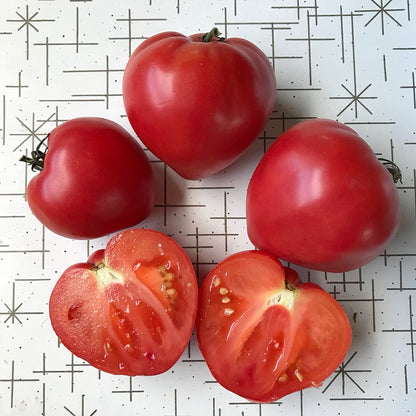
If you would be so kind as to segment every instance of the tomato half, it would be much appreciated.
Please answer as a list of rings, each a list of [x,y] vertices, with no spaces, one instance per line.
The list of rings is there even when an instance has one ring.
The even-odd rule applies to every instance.
[[[196,327],[199,346],[209,368],[216,380],[227,389],[247,399],[258,402],[272,402],[292,392],[312,386],[319,386],[342,362],[351,343],[351,329],[348,318],[340,304],[330,295],[317,285],[310,283],[301,283],[295,270],[284,268],[278,259],[263,251],[247,251],[231,255],[216,266],[205,279],[200,290],[199,303]]]
[[[186,179],[197,179],[209,176],[227,167],[262,133],[274,106],[276,92],[276,80],[272,66],[263,52],[249,41],[239,38],[222,39],[214,29],[205,37],[201,34],[187,36],[174,32],[164,32],[148,38],[138,46],[127,63],[123,81],[123,97],[127,116],[134,130],[150,151]]]
[[[361,267],[374,259],[386,249],[398,229],[400,213],[398,193],[390,171],[377,158],[370,147],[354,130],[343,124],[332,120],[315,119],[299,123],[282,134],[269,148],[253,173],[248,187],[246,204],[247,210],[247,227],[249,238],[256,247],[270,252],[283,260],[309,268],[330,272],[343,272]]]
[[[47,137],[47,152],[42,152],[38,149],[33,159],[22,158],[34,164],[34,168],[42,171],[30,180],[27,190],[27,199],[30,208],[39,221],[52,231],[66,237],[80,239],[97,238],[138,224],[149,215],[154,203],[154,183],[153,172],[149,161],[138,141],[123,128],[115,122],[101,118],[89,117],[82,117],[65,122],[54,129]]]
[[[99,250],[90,257],[88,263],[75,264],[66,270],[56,284],[51,294],[49,306],[52,327],[64,345],[74,354],[99,369],[113,374],[136,375],[152,375],[164,372],[176,363],[190,339],[196,315],[198,288],[193,266],[183,249],[171,238],[157,231],[142,229],[130,229],[115,235],[104,250]]]

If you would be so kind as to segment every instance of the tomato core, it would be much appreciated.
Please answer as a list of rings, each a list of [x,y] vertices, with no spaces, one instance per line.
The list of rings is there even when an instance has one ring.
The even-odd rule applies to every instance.
[[[100,288],[103,288],[108,285],[114,283],[120,283],[120,284],[124,283],[124,279],[122,275],[113,269],[108,266],[106,266],[104,262],[100,262],[99,264],[91,268],[91,272],[92,271],[98,283]]]

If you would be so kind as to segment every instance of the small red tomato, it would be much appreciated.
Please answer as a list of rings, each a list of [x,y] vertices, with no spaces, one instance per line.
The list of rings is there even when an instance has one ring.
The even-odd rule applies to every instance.
[[[222,170],[236,160],[239,156],[262,132],[274,107],[276,88],[276,81],[273,69],[264,53],[249,41],[238,38],[221,39],[215,27],[208,35],[197,34],[188,37],[175,32],[164,32],[151,37],[139,45],[130,58],[125,69],[123,84],[123,95],[126,112],[132,127],[149,150],[183,177],[189,179],[203,178]]]
[[[340,304],[329,294],[314,283],[301,283],[295,270],[284,268],[278,259],[264,251],[247,251],[231,255],[216,266],[205,279],[200,290],[196,329],[200,349],[213,376],[221,385],[232,392],[255,402],[272,402],[290,393],[312,386],[318,386],[341,364],[351,344],[351,328],[348,318]]]
[[[252,176],[248,187],[246,204],[247,210],[247,229],[250,240],[257,248],[268,251],[284,260],[307,268],[330,272],[344,272],[358,268],[370,262],[384,251],[398,230],[400,210],[398,194],[391,173],[377,158],[370,147],[354,130],[343,124],[332,120],[315,119],[302,122],[289,129],[278,138],[266,152]]]
[[[114,122],[101,118],[83,117],[68,121],[55,128],[48,136],[46,153],[37,148],[33,159],[21,158],[33,164],[34,168],[42,171],[32,178],[27,189],[27,198],[29,206],[37,219],[53,232],[69,238],[82,239],[96,238],[136,225],[149,215],[154,203],[154,182],[152,169],[149,161],[140,144],[124,129]]]
[[[197,305],[198,288],[193,266],[183,249],[171,238],[157,231],[142,229],[130,229],[119,233],[110,240],[105,250],[99,250],[90,257],[88,263],[76,264],[68,268],[57,282],[50,297],[49,308],[52,327],[63,344],[74,354],[99,369],[109,373],[129,375],[152,375],[165,372],[176,363],[189,341],[193,329]]]

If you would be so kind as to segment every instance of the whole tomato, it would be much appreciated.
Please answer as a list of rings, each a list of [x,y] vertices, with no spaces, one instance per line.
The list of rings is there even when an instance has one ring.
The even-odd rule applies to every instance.
[[[293,392],[312,386],[319,386],[343,361],[351,343],[351,327],[347,316],[342,307],[335,299],[316,284],[301,282],[295,270],[283,267],[280,261],[267,252],[255,250],[232,254],[218,264],[205,279],[200,290],[196,327],[197,338],[202,353],[208,366],[216,380],[227,389],[250,400],[258,402],[271,402]]]
[[[33,213],[48,229],[62,236],[78,239],[86,239],[97,238],[122,229],[136,225],[149,215],[154,203],[154,183],[153,172],[149,161],[140,144],[124,129],[116,123],[102,118],[84,117],[68,121],[55,128],[47,137],[47,152],[38,150],[32,153],[33,159],[21,158],[41,172],[30,180],[27,190],[27,201]]]
[[[65,270],[52,291],[49,303],[50,320],[53,328],[60,340],[72,353],[85,360],[98,369],[114,374],[135,375],[152,375],[161,373],[173,366],[185,349],[191,336],[197,309],[198,287],[193,265],[183,249],[171,238],[157,231],[145,229],[129,229],[121,232],[112,237],[104,250],[99,250],[91,255],[87,262],[75,264]]]
[[[176,32],[165,32],[151,37],[139,45],[128,61],[123,78],[123,95],[126,112],[133,129],[149,150],[183,177],[189,179],[204,178],[221,170],[229,165],[260,135],[268,120],[275,102],[276,84],[275,74],[267,58],[261,50],[249,41],[238,38],[222,39],[215,28],[208,35],[197,34],[188,37]]]
[[[331,120],[315,119],[299,123],[282,134],[266,152],[252,176],[248,187],[246,205],[248,235],[253,244],[260,249],[267,250],[283,260],[312,269],[330,272],[343,272],[361,267],[371,261],[384,251],[394,236],[399,226],[399,198],[391,173],[377,158],[370,147],[355,131],[341,123]]]

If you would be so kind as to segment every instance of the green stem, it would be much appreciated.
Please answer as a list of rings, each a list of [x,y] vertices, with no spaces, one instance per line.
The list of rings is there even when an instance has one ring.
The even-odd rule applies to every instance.
[[[31,157],[25,156],[27,155],[22,156],[19,160],[28,164],[31,166],[32,171],[42,171],[44,166],[44,160],[46,156],[47,146],[43,143],[47,140],[48,136],[46,136],[37,146],[31,153]],[[45,151],[43,151],[40,149],[42,145],[46,146]]]
[[[221,32],[217,29],[219,28],[213,27],[210,32],[205,33],[202,37],[201,42],[206,43],[207,43],[211,42],[213,37],[216,37],[218,41],[224,41],[225,39],[225,38],[220,36],[221,34]]]
[[[384,165],[391,175],[395,184],[396,183],[398,182],[402,183],[402,174],[400,168],[393,162],[387,159],[382,158],[378,158],[379,161]]]

